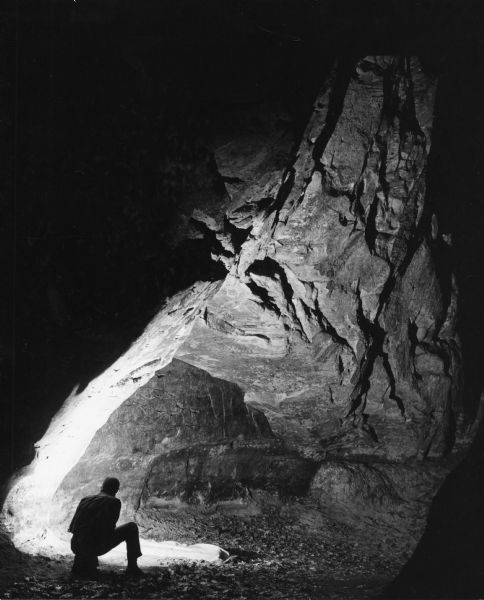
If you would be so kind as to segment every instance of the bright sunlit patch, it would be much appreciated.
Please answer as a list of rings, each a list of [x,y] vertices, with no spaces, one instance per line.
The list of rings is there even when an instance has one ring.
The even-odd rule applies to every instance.
[[[141,539],[141,548],[144,555],[138,559],[138,563],[141,568],[159,565],[161,562],[169,560],[182,560],[205,561],[214,562],[220,560],[221,556],[219,547],[215,545],[201,543],[192,545],[181,544],[173,541],[159,542]],[[126,565],[126,552],[124,544],[119,546],[100,558],[100,562],[111,565]]]
[[[79,394],[74,390],[52,421],[45,435],[36,446],[36,456],[33,462],[12,479],[3,509],[3,515],[15,545],[25,552],[47,555],[71,554],[68,544],[49,530],[52,515],[56,515],[56,507],[53,503],[54,494],[64,478],[84,453],[97,430],[102,427],[112,413],[141,386],[151,378],[155,371],[167,365],[190,332],[195,319],[203,308],[208,298],[218,288],[218,283],[198,283],[188,290],[173,297],[149,325],[141,337],[109,368],[92,382]],[[209,560],[210,552],[206,549],[177,545],[173,546],[174,542],[159,544],[149,541],[143,541],[147,551],[145,562],[167,558],[170,551],[178,554],[186,552],[185,558]],[[121,549],[111,555],[116,558]]]
[[[169,561],[176,560],[199,561],[216,562],[228,555],[222,549],[215,545],[202,543],[190,545],[183,544],[173,541],[158,542],[141,538],[140,543],[143,555],[138,560],[138,564],[141,568],[154,567]],[[73,556],[68,542],[60,538],[50,531],[38,537],[32,538],[28,547],[29,553],[52,557]],[[99,558],[100,565],[108,565],[116,567],[126,567],[126,548],[124,542]]]

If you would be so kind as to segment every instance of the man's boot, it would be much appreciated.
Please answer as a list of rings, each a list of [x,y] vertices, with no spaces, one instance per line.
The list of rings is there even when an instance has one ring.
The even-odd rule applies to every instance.
[[[75,557],[71,573],[72,578],[91,579],[96,579],[98,575],[98,559],[96,555],[88,555],[76,554]]]
[[[137,557],[133,556],[128,556],[128,563],[127,568],[125,572],[126,576],[130,577],[137,578],[144,576],[144,572],[138,567],[137,562]]]

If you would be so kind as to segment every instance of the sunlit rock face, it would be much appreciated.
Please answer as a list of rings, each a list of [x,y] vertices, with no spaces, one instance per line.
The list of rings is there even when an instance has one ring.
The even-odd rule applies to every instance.
[[[282,184],[266,191],[263,199],[272,203],[249,219],[247,205],[253,210],[258,198],[246,198],[238,192],[242,205],[228,213],[226,219],[247,236],[223,285],[209,302],[177,356],[218,376],[237,382],[245,392],[245,401],[264,411],[275,434],[303,453],[316,459],[331,456],[365,455],[398,460],[411,457],[442,456],[453,445],[452,414],[456,406],[459,346],[455,336],[456,300],[450,273],[437,273],[435,259],[442,245],[436,221],[425,204],[425,176],[429,150],[435,80],[425,75],[417,60],[391,57],[369,57],[352,66],[341,64],[316,100],[314,111],[292,164],[282,173]],[[223,164],[227,161],[222,148],[217,159]]]

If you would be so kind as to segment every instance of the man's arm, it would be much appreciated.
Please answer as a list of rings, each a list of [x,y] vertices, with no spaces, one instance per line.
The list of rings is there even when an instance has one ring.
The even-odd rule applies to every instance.
[[[108,518],[108,526],[114,529],[118,520],[120,515],[121,505],[121,501],[116,497],[114,502],[110,502]]]
[[[77,507],[76,511],[72,519],[68,529],[67,531],[70,533],[74,533],[75,523],[76,519],[78,515],[81,504],[81,502],[80,502]]]

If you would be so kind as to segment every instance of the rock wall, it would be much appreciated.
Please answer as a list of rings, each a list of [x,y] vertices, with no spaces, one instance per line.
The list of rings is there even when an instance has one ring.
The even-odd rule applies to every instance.
[[[391,459],[444,455],[453,445],[452,420],[457,401],[459,346],[455,331],[456,295],[449,272],[437,275],[435,260],[444,242],[439,235],[437,222],[425,200],[425,177],[429,150],[435,80],[425,75],[417,60],[400,57],[367,57],[355,66],[340,62],[316,100],[314,111],[292,164],[283,172],[280,186],[249,202],[251,209],[262,200],[271,204],[247,221],[247,201],[228,210],[226,220],[246,236],[239,252],[233,253],[231,271],[177,355],[185,361],[240,384],[246,394],[246,401],[264,410],[275,433],[313,457],[367,455]]]
[[[484,523],[484,515],[483,511],[484,493],[482,442],[483,438],[481,429],[479,443],[446,479],[431,503],[425,528],[413,555],[395,580],[384,593],[387,598],[476,598],[481,597],[484,584],[482,530]]]
[[[397,538],[401,544],[410,549],[415,547],[424,528],[430,501],[438,489],[449,470],[449,466],[433,463],[405,464],[388,462],[380,463],[370,463],[342,461],[326,461],[321,465],[311,483],[310,497],[316,500],[320,510],[325,514],[335,519],[372,532],[379,531],[382,535]]]
[[[459,420],[459,342],[456,332],[456,287],[451,272],[436,265],[446,245],[425,194],[436,82],[414,57],[381,56],[337,63],[315,101],[313,112],[296,153],[285,167],[267,154],[287,155],[287,138],[275,135],[269,126],[261,154],[253,151],[261,140],[235,137],[219,147],[215,155],[223,179],[228,183],[224,204],[194,207],[189,222],[213,237],[213,258],[222,262],[229,271],[223,283],[215,287],[175,355],[177,360],[151,380],[111,416],[59,489],[57,499],[63,510],[56,518],[65,521],[72,499],[94,491],[106,474],[117,474],[126,482],[123,493],[127,511],[158,536],[156,511],[177,503],[199,503],[248,498],[257,489],[312,496],[322,510],[353,524],[380,525],[401,532],[409,528],[412,541],[417,541],[429,503],[450,465],[417,462],[445,457],[456,443],[455,422]]]

